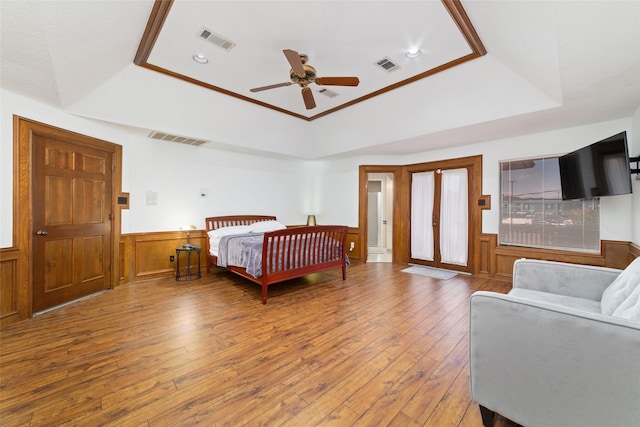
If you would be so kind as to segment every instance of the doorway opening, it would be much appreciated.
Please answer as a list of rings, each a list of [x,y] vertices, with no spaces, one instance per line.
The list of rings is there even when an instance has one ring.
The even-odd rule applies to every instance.
[[[393,257],[393,199],[394,186],[393,173],[369,173],[367,177],[368,204],[367,211],[368,218],[367,233],[367,262],[391,262]]]

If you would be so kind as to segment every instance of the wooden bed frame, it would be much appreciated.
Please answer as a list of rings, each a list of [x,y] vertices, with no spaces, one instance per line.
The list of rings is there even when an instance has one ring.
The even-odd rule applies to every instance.
[[[256,279],[241,267],[229,266],[226,269],[262,286],[262,303],[266,305],[268,285],[314,273],[338,267],[342,268],[342,280],[346,279],[346,251],[347,226],[304,226],[290,228],[264,233],[262,260],[262,276]],[[220,228],[229,226],[248,225],[262,221],[276,220],[275,216],[251,215],[209,217],[205,219],[207,232]],[[269,256],[283,246],[287,248],[282,258],[290,260],[294,258],[301,260],[299,267],[288,266],[275,256]],[[342,250],[337,252],[335,256],[327,250],[326,245],[319,244],[321,240],[328,238],[340,242]],[[217,257],[210,254],[210,242],[207,235],[206,241],[207,273],[209,273],[212,266],[217,266]],[[303,243],[294,249],[292,245],[284,245],[284,241],[296,239]],[[324,262],[312,262],[312,260],[324,259]],[[303,235],[305,239],[299,239]]]

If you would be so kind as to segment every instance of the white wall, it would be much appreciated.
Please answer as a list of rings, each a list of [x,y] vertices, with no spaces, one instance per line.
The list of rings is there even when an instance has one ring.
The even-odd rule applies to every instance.
[[[178,230],[181,225],[192,224],[204,229],[204,218],[208,216],[231,214],[271,214],[288,224],[303,224],[310,212],[311,204],[300,197],[309,187],[309,182],[299,178],[305,165],[298,161],[267,158],[201,148],[154,140],[126,128],[78,117],[7,91],[2,91],[0,103],[0,247],[12,247],[13,165],[13,133],[12,116],[16,115],[118,144],[123,145],[123,171],[122,190],[130,193],[130,209],[122,212],[122,233]],[[146,205],[146,191],[155,191],[158,197],[158,205]],[[200,198],[200,190],[205,190],[207,198]]]
[[[499,221],[499,161],[511,159],[529,158],[547,155],[561,155],[620,132],[626,129],[630,143],[630,152],[640,151],[640,128],[637,123],[640,113],[636,113],[634,121],[630,118],[547,132],[487,142],[461,147],[431,151],[413,155],[399,156],[372,156],[352,158],[330,162],[322,170],[324,176],[315,178],[324,182],[323,193],[320,197],[324,206],[336,206],[331,200],[341,200],[340,210],[331,209],[328,215],[330,222],[341,222],[353,225],[357,224],[358,194],[358,165],[396,165],[420,163],[483,154],[483,194],[490,194],[492,199],[492,209],[483,213],[482,231],[486,233],[497,233]],[[631,241],[640,243],[638,219],[640,212],[638,201],[640,197],[640,181],[633,180],[633,195],[624,195],[601,198],[601,239]],[[632,223],[636,225],[632,234]]]
[[[632,175],[633,202],[632,211],[632,239],[631,241],[637,245],[640,245],[640,175]],[[636,157],[640,156],[640,106],[636,111],[632,118],[633,125],[632,126],[634,131],[628,141],[629,145],[629,153],[630,157]]]
[[[152,140],[129,129],[79,117],[6,91],[1,91],[0,105],[0,247],[12,247],[12,192],[13,176],[12,153],[13,136],[12,115],[17,115],[115,143],[123,146],[123,191],[131,193],[130,209],[122,212],[122,233],[177,230],[182,224],[193,224],[203,229],[205,216],[229,214],[273,214],[286,224],[303,224],[308,214],[315,214],[320,224],[358,225],[358,165],[400,165],[483,154],[483,193],[492,196],[492,209],[483,213],[482,232],[497,233],[499,217],[499,173],[498,164],[500,160],[562,154],[624,130],[628,132],[631,156],[640,154],[640,110],[631,118],[459,147],[403,156],[363,156],[341,160],[313,161],[283,160],[214,150]],[[640,241],[640,182],[633,179],[634,194],[601,198],[601,235],[602,239]],[[146,205],[146,191],[157,192],[158,205]],[[205,199],[200,198],[201,189],[208,193]]]

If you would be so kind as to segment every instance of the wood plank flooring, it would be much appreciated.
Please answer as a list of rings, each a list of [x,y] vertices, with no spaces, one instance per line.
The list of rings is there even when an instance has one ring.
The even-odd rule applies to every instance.
[[[463,275],[445,281],[399,272],[407,266],[388,263],[356,263],[348,269],[346,282],[341,280],[341,270],[324,272],[270,287],[268,305],[260,304],[260,287],[218,268],[198,281],[182,282],[166,279],[126,285],[62,307],[5,329],[0,337],[0,424],[4,426],[188,426],[196,424],[217,426],[482,426],[478,406],[470,401],[468,370],[468,297],[478,289],[506,292],[511,284]],[[496,426],[511,427],[516,425],[498,416]]]

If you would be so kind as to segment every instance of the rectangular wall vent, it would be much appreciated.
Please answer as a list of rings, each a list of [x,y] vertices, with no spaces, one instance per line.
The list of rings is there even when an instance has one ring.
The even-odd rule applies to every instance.
[[[147,136],[150,138],[166,141],[174,142],[188,145],[199,146],[205,143],[209,142],[209,141],[198,139],[168,134],[161,132],[153,131]]]
[[[331,98],[337,97],[339,95],[338,93],[328,89],[324,88],[323,88],[318,91],[318,92],[322,94]]]
[[[210,42],[211,43],[227,51],[231,50],[235,45],[235,43],[227,38],[219,34],[217,34],[211,30],[203,26],[198,35],[199,37]]]
[[[385,57],[380,60],[376,62],[376,65],[386,71],[392,71],[396,69],[400,68],[399,65],[394,62],[388,57]]]

